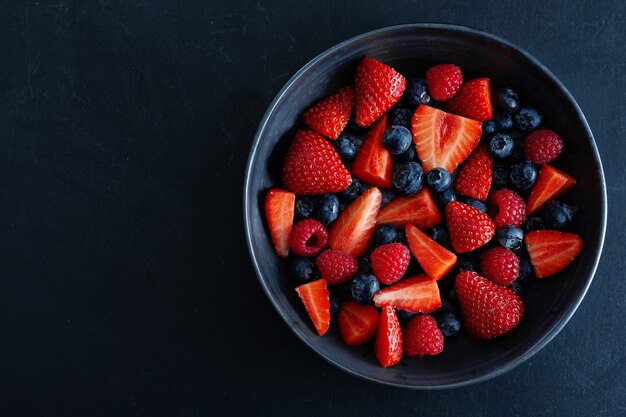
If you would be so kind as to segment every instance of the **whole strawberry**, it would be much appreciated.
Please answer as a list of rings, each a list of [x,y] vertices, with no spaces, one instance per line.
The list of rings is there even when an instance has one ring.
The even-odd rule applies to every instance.
[[[404,349],[404,353],[410,357],[422,357],[428,355],[437,355],[443,351],[444,343],[444,338],[440,329],[438,328],[436,320],[431,316],[426,314],[421,314],[410,319],[405,328],[403,333]]]
[[[519,275],[520,267],[520,262],[518,257],[510,250],[501,246],[496,246],[484,252],[481,259],[480,266],[482,272],[485,277],[497,284],[506,286],[514,283]]]
[[[447,204],[445,211],[451,243],[454,249],[458,253],[469,252],[487,243],[495,235],[495,229],[493,221],[486,214],[471,206],[454,200],[453,202]]]
[[[356,113],[355,117],[357,125],[364,127],[368,127],[377,119],[399,101],[403,94],[406,87],[406,80],[402,75],[392,68],[381,62],[370,58],[364,58],[358,66],[355,78],[356,102]]]
[[[304,115],[304,123],[311,129],[333,140],[336,140],[347,124],[353,109],[355,100],[353,87],[345,87],[335,94],[317,103],[307,110]]]
[[[379,282],[388,285],[395,283],[402,278],[406,272],[410,261],[410,253],[407,247],[399,243],[392,243],[377,247],[370,255],[371,266],[374,273]]]
[[[556,133],[548,129],[540,129],[531,133],[526,137],[524,145],[525,157],[535,164],[541,164],[550,162],[560,155],[563,149],[564,145],[563,139]]]
[[[326,280],[329,285],[335,285],[344,283],[350,280],[356,274],[358,267],[356,259],[350,255],[337,250],[329,249],[320,254],[316,260],[316,264],[321,274],[321,277]]]
[[[526,204],[523,198],[513,191],[506,189],[500,189],[493,192],[489,198],[490,214],[493,219],[495,225],[497,229],[507,226],[511,226],[520,227],[526,220]]]
[[[454,188],[457,193],[482,201],[486,199],[490,189],[492,180],[492,175],[493,161],[487,150],[484,146],[480,146],[473,152],[465,162],[459,171],[454,183]]]
[[[461,70],[458,66],[451,64],[439,64],[441,65],[436,65],[427,70],[426,75],[426,82],[430,93],[433,98],[438,101],[446,101],[453,97],[459,90],[463,82],[463,76]]]

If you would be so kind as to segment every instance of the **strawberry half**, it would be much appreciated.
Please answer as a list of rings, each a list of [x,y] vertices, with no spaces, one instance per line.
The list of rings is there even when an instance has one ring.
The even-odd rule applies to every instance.
[[[345,87],[335,94],[330,96],[314,105],[305,112],[304,117],[304,123],[311,129],[333,140],[337,139],[340,134],[344,129],[348,122],[354,107],[355,100],[354,87]]]
[[[298,195],[311,195],[340,192],[351,184],[352,180],[350,173],[341,160],[337,152],[330,142],[320,135],[310,130],[302,129],[296,135],[287,154],[283,170],[283,182],[286,188]]]
[[[357,124],[362,127],[368,127],[384,113],[396,104],[402,96],[406,87],[406,80],[402,75],[392,68],[381,62],[370,58],[366,58],[362,60],[357,69],[355,78],[356,100],[356,112],[355,119]]]
[[[307,312],[317,331],[320,336],[324,335],[328,331],[330,324],[330,302],[329,293],[326,281],[322,279],[298,286],[295,289],[304,305]]]
[[[364,254],[367,250],[376,226],[376,219],[382,198],[382,193],[374,187],[369,189],[360,196],[341,212],[337,220],[333,223],[329,232],[329,236],[328,245],[333,249],[344,252],[356,258]]]
[[[364,306],[353,301],[349,301],[342,305],[337,316],[337,323],[340,334],[345,344],[349,346],[360,345],[366,343],[373,338],[377,331],[380,320],[380,315],[376,307],[370,305]]]
[[[404,279],[397,283],[385,288],[374,295],[373,300],[377,307],[389,306],[416,313],[422,312],[427,313],[435,310],[442,306],[439,289],[436,281],[430,277],[425,275],[418,275],[413,277]]]
[[[527,208],[528,214],[533,214],[544,205],[547,201],[558,198],[570,189],[577,182],[574,178],[559,170],[545,163],[540,169],[537,180],[528,199],[528,203]]]
[[[266,198],[265,205],[265,212],[274,246],[279,257],[287,257],[289,253],[289,247],[293,225],[294,213],[295,195],[290,192],[277,189],[270,189]]]
[[[487,243],[495,234],[495,226],[490,217],[486,214],[473,207],[458,201],[454,201],[446,205],[445,212],[452,246],[457,253],[469,252]]]
[[[418,155],[422,163],[425,173],[436,167],[442,167],[451,173],[462,162],[467,158],[477,145],[481,136],[482,124],[477,121],[447,113],[441,110],[421,104],[415,112],[412,119],[412,134]]]
[[[558,273],[571,263],[574,258],[578,256],[583,246],[582,240],[578,235],[571,233],[566,233],[550,230],[538,230],[527,234],[525,238],[527,249],[537,278],[544,278]]]
[[[409,244],[410,249],[420,265],[428,275],[436,280],[440,279],[448,273],[456,264],[457,256],[440,245],[423,232],[414,226],[409,224],[405,229],[406,236]]]
[[[478,78],[466,82],[451,100],[447,102],[446,110],[452,113],[478,121],[487,121],[492,119],[493,114],[493,110],[491,102],[490,83],[488,78]]]
[[[385,368],[395,365],[401,360],[403,351],[403,341],[401,328],[395,310],[391,307],[384,307],[382,310],[374,348],[376,356],[381,366]]]
[[[388,126],[388,116],[386,112],[372,125],[364,142],[355,157],[352,167],[352,172],[354,176],[367,183],[382,188],[391,188],[391,182],[393,171],[393,160],[391,155],[383,146],[382,141],[382,137]]]
[[[482,201],[486,200],[491,186],[492,176],[493,161],[485,146],[480,146],[470,155],[460,169],[454,183],[454,188],[457,193]]]
[[[425,229],[433,227],[437,225],[441,222],[441,217],[431,193],[428,189],[424,188],[419,193],[409,197],[396,197],[380,210],[377,221],[378,224],[390,224],[396,227],[401,228],[408,224],[412,224],[421,229]]]

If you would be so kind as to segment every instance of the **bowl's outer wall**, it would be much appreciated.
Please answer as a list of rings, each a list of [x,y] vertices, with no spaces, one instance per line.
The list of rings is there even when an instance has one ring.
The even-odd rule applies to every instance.
[[[250,157],[245,195],[245,212],[250,249],[263,286],[279,312],[293,330],[311,347],[334,364],[358,376],[385,383],[416,388],[431,388],[455,386],[488,378],[503,372],[520,363],[538,350],[554,336],[567,321],[580,302],[593,276],[602,246],[606,214],[604,180],[600,161],[589,129],[577,106],[558,82],[529,56],[495,38],[472,30],[438,26],[411,25],[373,32],[343,43],[313,61],[293,78],[268,111],[265,121],[259,129]],[[553,164],[576,178],[578,183],[563,200],[581,208],[574,222],[573,231],[582,236],[585,246],[579,258],[559,275],[529,285],[525,294],[527,310],[520,326],[508,335],[489,342],[474,341],[464,337],[447,341],[445,351],[440,355],[420,360],[404,360],[395,368],[385,369],[378,366],[369,346],[354,349],[344,346],[337,335],[316,336],[288,278],[287,262],[276,257],[262,214],[265,194],[270,187],[279,185],[283,158],[294,133],[301,124],[300,116],[305,109],[317,100],[352,82],[355,66],[365,56],[376,58],[394,67],[408,77],[419,76],[432,64],[451,62],[462,67],[466,79],[478,76],[489,76],[493,86],[504,85],[511,86],[520,93],[522,102],[537,107],[545,116],[545,126],[559,132],[566,140],[565,152]]]

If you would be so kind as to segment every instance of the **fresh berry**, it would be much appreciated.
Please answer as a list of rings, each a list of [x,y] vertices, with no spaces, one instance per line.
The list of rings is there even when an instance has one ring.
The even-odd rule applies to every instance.
[[[413,195],[422,189],[424,172],[420,164],[416,162],[406,162],[396,166],[393,173],[392,182],[393,189],[400,195],[408,196]]]
[[[361,182],[357,178],[353,177],[352,182],[347,188],[342,191],[338,193],[339,198],[345,202],[351,202],[355,200],[358,196],[362,194],[363,190],[363,186]]]
[[[333,285],[342,284],[347,282],[354,277],[357,272],[358,268],[357,262],[355,258],[347,254],[336,250],[330,249],[323,252],[317,257],[316,264],[321,274],[322,279],[325,279],[329,285]]]
[[[410,253],[406,246],[399,243],[390,243],[376,248],[370,255],[370,261],[374,274],[381,283],[387,285],[395,283],[403,277],[408,267],[410,259]]]
[[[507,158],[504,161],[506,164],[511,165],[525,160],[525,156],[524,147],[525,138],[524,133],[518,131],[514,131],[509,133],[514,143],[513,150],[512,154]]]
[[[366,58],[362,60],[357,69],[355,78],[356,100],[356,123],[362,127],[368,127],[384,113],[392,107],[401,98],[406,86],[406,80],[402,75],[392,68],[379,61],[370,58]]]
[[[534,269],[531,262],[529,257],[525,255],[519,257],[520,270],[517,281],[521,283],[530,282],[536,278],[535,274]]]
[[[462,166],[454,182],[454,189],[457,193],[479,200],[484,201],[487,197],[491,186],[493,162],[486,148],[481,146],[473,152]]]
[[[451,183],[451,177],[449,173],[443,168],[434,168],[426,175],[426,182],[430,189],[434,192],[441,192],[450,187]]]
[[[528,199],[528,213],[533,214],[549,200],[558,198],[570,189],[576,183],[575,179],[561,171],[545,163],[540,170],[535,184]]]
[[[452,64],[439,64],[441,65],[436,65],[427,70],[426,75],[426,83],[429,91],[432,98],[438,101],[445,101],[451,99],[460,89],[463,82],[463,76],[460,68]]]
[[[536,109],[528,106],[525,106],[520,108],[518,112],[514,116],[515,125],[520,131],[528,133],[538,129],[541,125],[543,117]]]
[[[443,168],[450,172],[454,171],[458,165],[466,159],[477,145],[481,135],[481,123],[477,121],[447,113],[441,110],[421,104],[415,112],[412,121],[412,133],[417,152],[426,173],[437,167]]]
[[[320,277],[320,273],[314,261],[309,258],[301,257],[295,257],[291,264],[291,273],[293,277],[296,281],[300,283],[304,283],[319,279]]]
[[[346,188],[351,183],[351,176],[341,160],[339,155],[329,141],[317,133],[307,130],[299,130],[287,154],[283,170],[283,183],[287,189],[299,195],[312,195],[338,192]]]
[[[502,166],[497,166],[494,164],[493,170],[492,183],[492,187],[496,188],[500,188],[505,187],[509,184],[509,173],[508,169]]]
[[[484,213],[466,204],[457,201],[447,204],[445,211],[451,243],[454,249],[458,253],[469,252],[487,243],[495,235],[495,227],[493,221]]]
[[[437,321],[437,325],[445,338],[451,337],[455,336],[459,334],[461,329],[461,322],[454,313],[450,312],[446,312],[441,315]]]
[[[404,126],[392,125],[384,133],[382,137],[382,143],[385,149],[389,151],[393,155],[398,155],[403,153],[408,150],[412,143],[412,138],[410,130]]]
[[[489,78],[478,78],[466,82],[457,93],[447,104],[447,111],[464,117],[479,121],[486,121],[492,119],[493,111],[491,103]]]
[[[564,145],[563,139],[556,133],[547,129],[539,129],[529,134],[525,140],[525,157],[535,164],[541,164],[550,162],[560,155],[563,149]]]
[[[291,239],[291,248],[296,255],[307,257],[317,256],[324,248],[328,240],[328,233],[325,227],[318,221],[314,219],[306,219],[294,224]]]
[[[391,180],[393,169],[393,160],[391,155],[383,146],[382,141],[382,137],[388,126],[387,122],[388,118],[386,113],[372,125],[366,138],[363,144],[355,157],[352,167],[353,174],[361,180],[371,185],[384,188],[391,188]]]
[[[399,237],[398,231],[395,227],[388,225],[384,225],[377,228],[374,234],[374,241],[376,245],[382,245],[397,242]]]
[[[358,271],[361,272],[372,273],[371,264],[368,258],[360,258],[358,261]]]
[[[345,344],[349,346],[360,345],[366,343],[373,338],[377,331],[380,320],[380,315],[375,306],[364,306],[352,301],[349,301],[341,306],[337,317],[337,321],[339,332]]]
[[[495,283],[506,286],[515,282],[519,274],[519,258],[510,250],[500,246],[496,246],[484,252],[481,259],[480,265],[483,276]]]
[[[347,124],[355,104],[355,95],[353,87],[345,87],[335,94],[319,102],[307,110],[304,115],[304,123],[311,129],[331,139],[337,139]]]
[[[447,274],[455,265],[457,258],[455,254],[449,251],[440,245],[423,232],[414,226],[409,224],[405,230],[411,252],[415,257],[423,269],[428,275],[438,281]]]
[[[510,88],[499,88],[494,90],[492,94],[492,101],[493,105],[496,109],[505,113],[510,114],[514,113],[519,107],[519,98],[516,92],[515,92]]]
[[[316,217],[322,224],[326,226],[330,224],[335,221],[338,216],[339,212],[339,200],[337,196],[333,194],[327,194],[320,197],[316,200]]]
[[[291,238],[294,213],[295,196],[293,193],[277,189],[270,189],[265,202],[265,211],[273,243],[278,256],[283,257],[287,257],[289,253],[289,243]]]
[[[414,78],[408,82],[407,87],[405,93],[405,98],[411,106],[416,107],[422,104],[426,104],[427,105],[431,104],[432,100],[431,96],[429,94],[426,81],[424,78]]]
[[[496,237],[498,243],[506,248],[513,250],[517,250],[521,246],[524,236],[522,229],[512,226],[506,226],[497,230]]]
[[[549,230],[542,230],[529,233],[525,239],[526,246],[537,278],[544,278],[555,274],[559,272],[569,265],[574,258],[579,254],[582,249],[583,243],[581,238],[575,234]]]
[[[466,197],[462,197],[458,199],[460,201],[470,206],[471,206],[484,213],[488,213],[488,208],[486,204],[478,200],[472,198]]]
[[[406,278],[392,285],[381,290],[373,296],[373,301],[377,307],[389,306],[409,311],[415,313],[421,312],[426,313],[434,311],[441,307],[441,300],[437,281],[425,275],[419,275],[410,278]]]
[[[343,161],[351,161],[357,153],[357,148],[354,142],[350,140],[349,136],[341,135],[338,139],[333,142],[334,147]]]
[[[403,333],[404,353],[409,357],[422,357],[428,355],[436,355],[442,352],[444,347],[444,337],[440,329],[438,328],[436,320],[431,315],[421,314],[410,319],[405,328]]]
[[[500,228],[506,226],[512,226],[521,227],[526,219],[526,204],[523,198],[511,190],[505,189],[500,189],[493,192],[489,198],[490,214],[493,219],[496,228]]]
[[[490,120],[482,122],[482,135],[485,137],[489,136],[492,134],[496,133],[496,126],[494,121]]]
[[[413,113],[413,110],[409,108],[404,105],[399,103],[395,106],[389,111],[389,124],[392,126],[400,126],[410,130],[411,126],[411,121]]]
[[[408,197],[396,197],[383,208],[379,212],[377,220],[379,225],[389,224],[401,229],[407,224],[412,224],[421,229],[426,229],[435,226],[441,222],[441,217],[434,200],[428,189],[423,189],[415,195]]]
[[[503,133],[512,131],[514,128],[514,124],[513,117],[508,114],[496,114],[493,118],[497,131]]]
[[[403,341],[401,327],[394,309],[391,307],[384,307],[382,310],[374,347],[375,354],[381,366],[385,368],[395,365],[401,360],[403,349]]]
[[[457,201],[458,198],[455,192],[451,188],[447,188],[441,192],[435,194],[435,199],[438,206],[442,211],[445,210],[446,205],[454,201]]]
[[[531,188],[535,184],[537,177],[537,171],[534,165],[529,161],[524,161],[516,164],[511,167],[509,174],[509,178],[511,185],[522,190],[527,190]]]
[[[514,146],[514,142],[510,135],[503,133],[496,133],[489,138],[488,147],[489,154],[496,159],[503,159],[509,157],[513,152]]]
[[[549,229],[562,230],[568,229],[569,227],[575,211],[573,207],[556,200],[552,200],[547,203],[543,211],[543,218],[545,221],[546,225]]]
[[[369,273],[359,272],[348,284],[349,297],[360,304],[364,305],[371,304],[374,296],[380,289],[380,285],[375,276]]]
[[[299,286],[295,289],[304,305],[307,312],[317,331],[320,336],[324,335],[328,331],[330,324],[330,296],[326,281],[321,279]]]
[[[397,155],[394,156],[395,161],[400,163],[407,162],[413,162],[417,161],[418,157],[417,152],[415,148],[415,146],[411,145],[404,153]]]
[[[522,299],[509,288],[495,284],[471,271],[460,272],[455,281],[455,289],[460,305],[464,330],[470,337],[478,339],[491,339],[509,332],[519,324],[524,312],[524,305]]]
[[[449,234],[447,229],[444,225],[440,225],[431,229],[430,234],[430,238],[442,246],[446,247],[450,245]]]
[[[307,197],[297,197],[295,203],[295,217],[299,219],[304,219],[312,217],[314,214],[314,201]]]
[[[538,216],[534,216],[528,218],[524,226],[524,229],[527,233],[530,232],[538,230],[542,230],[546,229],[544,220],[540,217]]]

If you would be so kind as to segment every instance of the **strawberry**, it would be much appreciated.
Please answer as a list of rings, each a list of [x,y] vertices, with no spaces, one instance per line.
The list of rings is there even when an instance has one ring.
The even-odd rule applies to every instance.
[[[398,363],[402,359],[403,344],[401,327],[394,309],[391,307],[384,307],[381,313],[381,317],[377,331],[374,349],[377,358],[381,366],[385,368],[392,366]]]
[[[411,251],[418,261],[420,265],[429,276],[436,280],[440,279],[448,273],[453,268],[456,263],[457,258],[455,254],[449,251],[440,245],[419,229],[412,225],[408,224],[405,229],[406,235]]]
[[[453,97],[459,90],[463,82],[463,76],[460,68],[452,64],[439,64],[441,65],[436,65],[427,70],[426,75],[426,81],[431,97],[438,101],[446,101]]]
[[[520,262],[518,257],[510,250],[501,246],[496,246],[485,251],[482,256],[480,263],[480,269],[485,277],[495,283],[501,285],[512,285],[516,280],[520,271]]]
[[[362,255],[366,252],[375,229],[376,223],[376,219],[382,198],[381,192],[374,187],[369,189],[360,196],[341,212],[338,218],[332,225],[329,234],[329,246],[334,249],[342,251],[356,258]]]
[[[406,246],[399,243],[390,243],[378,247],[371,253],[370,258],[371,266],[374,274],[380,283],[388,285],[396,282],[404,276],[409,265],[410,259],[410,253]]]
[[[463,271],[457,275],[455,282],[455,291],[460,305],[463,324],[465,331],[470,337],[478,339],[491,339],[507,333],[518,325],[524,312],[524,305],[522,300],[512,289],[495,284],[480,276],[475,271]]]
[[[324,248],[328,240],[328,233],[325,227],[318,221],[314,219],[305,219],[294,225],[291,238],[291,248],[296,255],[306,257],[317,256]]]
[[[330,302],[329,293],[326,281],[322,278],[299,286],[295,289],[304,305],[307,312],[320,336],[324,335],[328,331],[330,324]]]
[[[406,87],[406,80],[402,75],[392,68],[379,61],[369,58],[364,58],[359,65],[357,69],[355,78],[356,100],[356,115],[355,119],[357,124],[362,127],[368,127],[384,113],[396,104],[402,96]]]
[[[528,201],[528,214],[533,214],[547,202],[547,201],[558,198],[570,189],[577,182],[574,178],[559,170],[549,165],[544,164],[539,171],[538,177],[531,191]]]
[[[366,343],[373,338],[377,331],[380,320],[380,315],[376,307],[370,305],[366,306],[361,305],[353,301],[349,301],[342,305],[337,315],[337,323],[340,334],[345,344],[349,346],[360,345]]]
[[[283,169],[283,182],[286,188],[298,195],[312,195],[339,192],[348,187],[352,181],[350,173],[344,165],[334,147],[322,136],[310,130],[302,129],[296,135],[286,157]]]
[[[488,78],[478,78],[465,82],[456,95],[447,103],[446,110],[452,113],[478,121],[487,121],[492,119],[493,111],[490,92],[490,83]]]
[[[421,191],[410,197],[403,197],[399,196],[390,201],[384,208],[379,211],[377,222],[379,224],[390,224],[399,228],[403,227],[407,224],[412,224],[419,228],[423,229],[430,228],[437,225],[441,222],[441,217],[431,193],[428,189],[424,188]]]
[[[390,306],[415,313],[421,312],[426,313],[433,311],[441,307],[441,301],[438,284],[435,280],[425,275],[418,275],[413,277],[404,279],[392,285],[381,290],[373,296],[373,301],[377,307]]]
[[[575,234],[571,233],[566,233],[550,230],[539,230],[526,234],[525,241],[528,252],[537,278],[544,278],[555,274],[559,272],[569,265],[574,258],[579,254],[582,249],[583,243],[581,238]]]
[[[462,166],[454,182],[454,190],[458,193],[484,202],[488,195],[491,186],[492,176],[493,161],[485,146],[480,146],[472,153]]]
[[[448,172],[452,172],[462,162],[466,159],[477,145],[481,136],[482,126],[480,122],[458,116],[424,105],[420,105],[415,112],[412,119],[412,134],[418,155],[426,174],[435,167],[445,168]]]
[[[333,285],[345,283],[351,279],[356,274],[358,267],[356,259],[350,255],[337,250],[329,249],[320,254],[316,260],[316,264],[321,274],[321,277],[326,280],[328,284]]]
[[[437,355],[443,351],[444,343],[444,337],[437,325],[437,321],[431,316],[426,314],[421,314],[410,319],[405,328],[403,333],[404,353],[410,357],[422,357],[428,355]]]
[[[484,213],[473,207],[458,201],[454,201],[446,205],[445,212],[452,246],[457,253],[469,252],[487,243],[495,235],[495,227],[493,221]]]
[[[304,117],[304,122],[307,127],[333,140],[336,140],[347,124],[352,112],[355,102],[354,91],[354,87],[345,87],[335,94],[330,96],[314,105],[305,112]]]
[[[277,253],[280,257],[287,257],[289,253],[289,245],[291,237],[294,214],[295,194],[278,189],[270,189],[266,198],[265,205],[265,212],[274,246]]]
[[[367,136],[363,144],[356,155],[352,167],[352,172],[354,176],[369,184],[379,187],[386,188],[391,188],[391,180],[393,172],[393,162],[391,154],[383,147],[382,141],[382,137],[388,126],[388,116],[385,112],[370,128]]]
[[[541,164],[550,162],[560,155],[563,149],[564,145],[563,139],[556,133],[548,129],[539,129],[529,134],[525,139],[524,146],[525,158],[536,164]]]
[[[506,189],[500,189],[493,192],[489,198],[490,209],[489,213],[493,220],[496,228],[501,228],[507,226],[511,226],[520,227],[526,220],[526,204],[523,198],[513,191]]]

